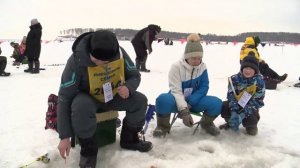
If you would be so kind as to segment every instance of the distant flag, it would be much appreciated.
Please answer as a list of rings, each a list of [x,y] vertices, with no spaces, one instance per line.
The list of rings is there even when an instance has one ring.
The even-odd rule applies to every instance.
[[[185,38],[181,38],[183,39],[180,39],[181,44],[185,43],[187,40]]]

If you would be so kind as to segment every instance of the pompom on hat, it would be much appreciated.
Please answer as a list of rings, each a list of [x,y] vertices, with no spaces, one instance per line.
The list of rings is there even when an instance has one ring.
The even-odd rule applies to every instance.
[[[31,25],[34,25],[39,23],[37,19],[35,18],[31,20]]]
[[[198,57],[202,58],[203,56],[203,48],[200,42],[200,37],[199,35],[194,33],[195,34],[190,34],[187,38],[187,43],[185,47],[184,56],[185,59],[193,57]]]
[[[104,61],[108,61],[111,60],[116,57],[119,52],[119,44],[117,39],[114,33],[110,31],[106,30],[98,30],[92,34],[92,36],[90,40],[90,51],[91,55],[97,59]]]
[[[255,70],[255,74],[259,73],[259,64],[257,60],[254,56],[250,55],[246,56],[242,61],[241,66],[241,72],[244,68],[249,67]]]

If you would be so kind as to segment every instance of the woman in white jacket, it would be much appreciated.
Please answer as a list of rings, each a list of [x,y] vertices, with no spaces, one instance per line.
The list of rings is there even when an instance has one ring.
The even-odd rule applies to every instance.
[[[222,100],[214,96],[208,96],[207,94],[209,87],[208,75],[206,65],[202,60],[203,54],[203,49],[200,42],[200,38],[198,34],[190,34],[187,39],[187,43],[185,49],[184,58],[173,64],[169,72],[169,86],[170,90],[169,93],[162,93],[156,100],[157,126],[152,134],[156,137],[164,136],[170,131],[170,114],[178,112],[178,116],[183,120],[184,125],[191,127],[193,126],[193,120],[189,111],[196,112],[204,112],[200,122],[201,127],[209,134],[216,136],[220,133],[218,128],[213,123],[214,119],[220,114],[222,107]]]

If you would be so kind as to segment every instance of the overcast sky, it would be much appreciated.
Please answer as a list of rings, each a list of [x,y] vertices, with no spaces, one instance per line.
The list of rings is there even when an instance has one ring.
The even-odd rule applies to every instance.
[[[162,30],[169,31],[190,33],[194,32],[204,34],[211,33],[221,35],[234,35],[245,32],[255,32],[259,31],[268,32],[293,32],[300,33],[300,0],[104,0],[7,0],[0,0],[0,39],[11,38],[21,38],[29,32],[30,19],[37,18],[43,26],[43,34],[42,39],[52,40],[59,34],[61,30],[72,28],[123,28],[140,29],[150,24],[157,24],[161,26]]]

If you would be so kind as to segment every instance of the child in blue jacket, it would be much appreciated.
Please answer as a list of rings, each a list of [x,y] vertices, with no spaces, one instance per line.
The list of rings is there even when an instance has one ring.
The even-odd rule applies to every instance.
[[[226,123],[220,126],[220,129],[226,129],[230,128],[238,132],[241,123],[246,129],[246,133],[250,135],[256,135],[258,131],[257,125],[260,118],[259,113],[259,109],[264,106],[265,88],[265,84],[262,76],[259,72],[259,65],[257,60],[252,56],[246,56],[241,64],[241,68],[239,73],[234,75],[229,78],[227,97],[228,100],[224,102],[222,111],[221,116],[225,119]]]

